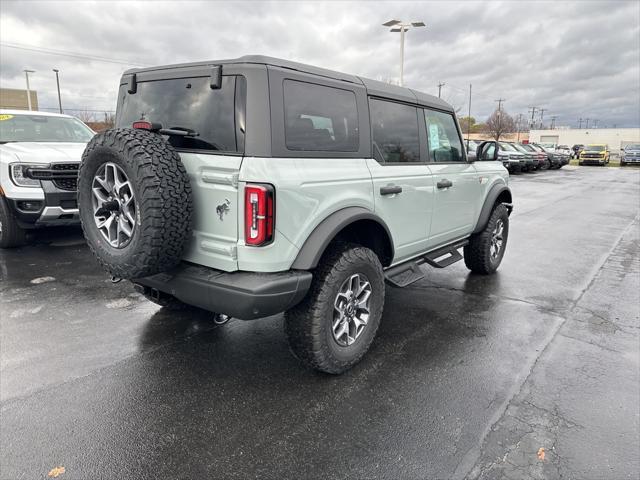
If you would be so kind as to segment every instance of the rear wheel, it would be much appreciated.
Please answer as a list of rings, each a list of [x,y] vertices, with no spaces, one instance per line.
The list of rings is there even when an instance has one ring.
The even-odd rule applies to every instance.
[[[23,245],[26,241],[26,232],[18,225],[16,220],[12,214],[4,198],[0,196],[0,248],[9,248]]]
[[[368,350],[374,338],[382,316],[385,289],[382,266],[376,254],[370,249],[354,244],[338,244],[325,254],[315,272],[311,288],[304,301],[285,314],[285,330],[293,354],[307,366],[326,373],[339,374],[354,366]]]
[[[472,272],[482,274],[491,274],[495,272],[501,263],[506,247],[509,230],[509,217],[507,208],[503,205],[499,204],[494,209],[485,228],[479,233],[471,237],[468,245],[464,246],[464,260],[466,265]]]

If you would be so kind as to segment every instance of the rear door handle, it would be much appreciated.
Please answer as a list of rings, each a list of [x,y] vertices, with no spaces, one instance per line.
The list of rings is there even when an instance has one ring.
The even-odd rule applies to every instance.
[[[402,192],[402,187],[400,186],[385,186],[380,188],[380,194],[383,195],[389,195],[398,194]]]
[[[447,188],[452,187],[453,184],[454,183],[447,179],[442,179],[441,181],[437,182],[437,188],[439,189],[443,189]]]

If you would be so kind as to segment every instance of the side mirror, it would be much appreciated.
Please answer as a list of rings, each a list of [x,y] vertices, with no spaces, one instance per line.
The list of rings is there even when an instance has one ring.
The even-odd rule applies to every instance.
[[[497,142],[493,141],[485,141],[480,144],[477,148],[476,153],[476,159],[480,161],[494,161],[498,160],[498,146]]]

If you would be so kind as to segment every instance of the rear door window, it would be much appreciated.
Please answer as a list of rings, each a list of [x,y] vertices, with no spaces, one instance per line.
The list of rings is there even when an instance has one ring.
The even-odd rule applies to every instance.
[[[358,117],[355,93],[351,91],[294,80],[284,80],[283,89],[285,124],[285,141],[287,150],[300,151],[355,152],[359,150]]]
[[[242,153],[244,148],[244,116],[246,97],[246,80],[241,76],[223,76],[221,89],[210,89],[210,77],[185,78],[138,82],[136,94],[128,94],[126,86],[121,86],[117,124],[121,127],[130,127],[134,121],[143,119],[169,129],[187,129],[193,132],[192,136],[170,136],[168,140],[175,148],[186,150],[204,150],[231,153]]]
[[[465,161],[460,138],[453,115],[448,113],[424,109],[425,116],[429,149],[429,154],[431,161],[443,163],[457,162],[461,162]]]
[[[420,146],[418,120],[416,107],[398,103],[376,99],[370,99],[370,110],[373,145],[373,156],[380,163],[415,163],[420,162]]]

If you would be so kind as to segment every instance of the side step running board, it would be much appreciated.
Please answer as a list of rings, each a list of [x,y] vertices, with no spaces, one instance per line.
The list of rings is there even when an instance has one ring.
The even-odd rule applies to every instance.
[[[420,265],[426,263],[436,268],[444,268],[462,259],[463,258],[458,249],[468,244],[468,240],[465,239],[450,245],[435,250],[423,256],[392,267],[385,271],[385,280],[392,285],[398,287],[404,287],[424,278],[425,275],[420,268]]]

